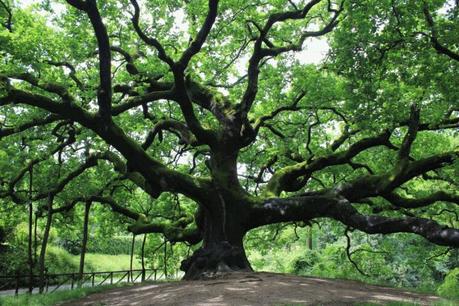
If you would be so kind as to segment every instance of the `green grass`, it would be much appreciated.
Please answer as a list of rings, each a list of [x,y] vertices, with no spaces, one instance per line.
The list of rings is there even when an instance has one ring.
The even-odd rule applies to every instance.
[[[85,288],[77,288],[73,290],[60,291],[51,293],[30,295],[26,294],[21,294],[17,296],[0,297],[0,306],[48,306],[55,305],[62,302],[80,299],[85,297],[91,294],[106,291],[110,289],[132,286],[136,284],[124,283],[122,284],[107,285]],[[142,285],[156,283],[164,283],[173,282],[177,280],[161,280],[157,281],[146,281],[142,283]]]
[[[0,297],[0,306],[18,306],[29,305],[33,306],[50,305],[54,305],[59,302],[82,298],[90,294],[118,287],[129,286],[130,284],[125,284],[100,286],[92,288],[81,288],[73,290],[61,291],[42,295],[34,294],[35,295],[22,294],[16,297],[11,296],[7,297]],[[130,256],[125,254],[121,255],[93,254],[87,253],[85,261],[85,272],[108,271],[122,271],[130,269]],[[80,257],[77,255],[72,255],[63,249],[52,245],[47,252],[48,260],[49,273],[70,273],[78,271]],[[138,260],[134,257],[133,266],[134,269],[142,269]]]
[[[113,271],[130,270],[130,256],[125,254],[121,255],[92,254],[86,254],[85,264],[87,272],[100,271]],[[134,258],[133,265],[133,269],[141,269],[141,265],[138,260]],[[79,255],[72,255],[72,260],[78,268],[80,257],[79,259]]]
[[[119,255],[96,254],[88,253],[85,258],[85,272],[113,271],[130,270],[130,255],[125,254]],[[47,255],[46,259],[47,263],[48,273],[54,274],[67,273],[78,273],[80,256],[78,255],[72,255],[62,248],[54,246],[48,246]],[[138,259],[134,257],[133,265],[133,269],[141,269],[141,265]]]
[[[421,304],[414,302],[390,302],[382,304],[380,303],[373,303],[366,302],[362,303],[356,303],[355,306],[378,306],[382,305],[391,306],[417,306],[421,305]],[[442,300],[440,301],[436,302],[432,305],[434,306],[457,306],[459,302],[455,301]]]
[[[110,285],[102,286],[91,288],[81,288],[72,290],[62,291],[46,294],[41,295],[37,294],[32,295],[24,294],[19,295],[16,297],[12,296],[6,297],[0,297],[0,306],[22,306],[26,305],[31,306],[45,306],[56,305],[57,303],[82,298],[90,294],[104,291],[109,289],[128,286],[131,284],[124,284],[122,285]]]

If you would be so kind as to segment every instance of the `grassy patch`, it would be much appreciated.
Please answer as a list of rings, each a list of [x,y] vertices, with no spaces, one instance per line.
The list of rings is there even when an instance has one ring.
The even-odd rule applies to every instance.
[[[0,306],[21,306],[25,305],[32,306],[43,306],[56,305],[57,303],[82,298],[90,294],[104,291],[109,289],[127,286],[130,284],[124,284],[122,285],[110,285],[102,286],[91,288],[82,288],[71,290],[62,291],[46,294],[36,294],[32,295],[24,294],[19,295],[16,297],[12,296],[6,297],[0,297]]]
[[[93,254],[88,253],[85,260],[86,272],[107,271],[113,271],[130,270],[130,256],[125,254],[121,255],[94,254]],[[141,269],[141,264],[134,257],[133,265],[133,269]],[[72,259],[77,267],[79,264],[79,255],[74,255]]]
[[[113,271],[130,270],[130,255],[123,254],[121,255],[117,255],[97,254],[87,253],[85,257],[85,272]],[[54,274],[67,273],[76,273],[79,268],[80,255],[72,255],[62,248],[54,246],[50,246],[47,251],[46,264],[47,262],[48,273]],[[133,265],[133,269],[141,269],[141,263],[134,257]]]
[[[445,278],[444,282],[442,284],[438,289],[437,292],[442,296],[449,298],[454,298],[459,299],[459,268],[458,268],[451,270]]]
[[[382,304],[380,303],[362,302],[364,303],[356,303],[355,306],[377,306],[381,305],[394,306],[417,306],[421,305],[421,304],[414,302],[390,302]],[[454,306],[458,305],[457,301],[449,300],[441,300],[437,302],[435,302],[431,305],[435,306]]]

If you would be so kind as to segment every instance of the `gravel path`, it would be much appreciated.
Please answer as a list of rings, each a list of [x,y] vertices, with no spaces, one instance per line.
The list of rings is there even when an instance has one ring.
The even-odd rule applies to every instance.
[[[304,277],[263,272],[261,273],[235,273],[221,276],[215,279],[207,281],[185,281],[169,283],[142,285],[116,289],[90,295],[82,299],[64,304],[65,306],[96,305],[210,305],[216,306],[251,305],[349,305],[366,302],[382,305],[395,302],[411,302],[417,305],[430,305],[441,299],[437,297],[397,289],[370,285],[354,281]]]

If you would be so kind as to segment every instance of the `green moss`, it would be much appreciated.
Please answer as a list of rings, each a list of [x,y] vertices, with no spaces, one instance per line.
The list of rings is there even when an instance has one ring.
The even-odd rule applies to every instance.
[[[266,191],[264,193],[264,197],[274,197],[279,196],[280,193],[284,188],[287,185],[291,182],[292,178],[294,178],[299,174],[304,171],[305,167],[309,164],[305,161],[294,165],[288,166],[276,171],[276,172],[269,181],[266,187]]]

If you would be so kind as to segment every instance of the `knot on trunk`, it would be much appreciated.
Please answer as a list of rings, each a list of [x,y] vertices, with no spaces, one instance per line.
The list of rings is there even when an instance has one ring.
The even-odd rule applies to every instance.
[[[228,241],[221,241],[199,249],[195,251],[191,257],[183,260],[180,267],[185,273],[184,279],[188,280],[199,279],[204,279],[215,278],[218,274],[227,272],[238,271],[252,271],[246,257],[244,250],[240,247],[231,245]]]

